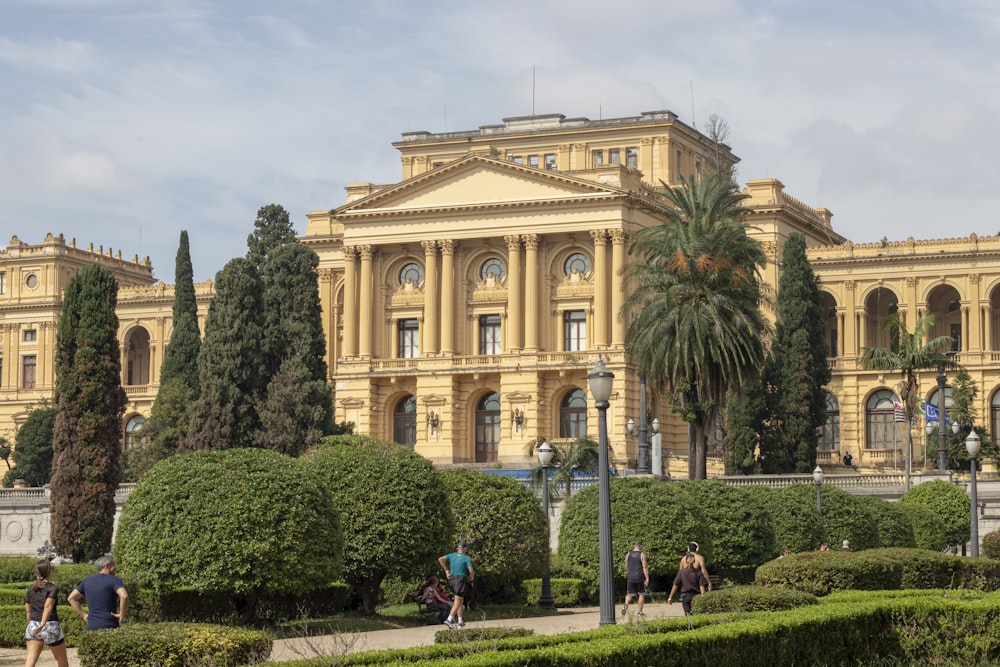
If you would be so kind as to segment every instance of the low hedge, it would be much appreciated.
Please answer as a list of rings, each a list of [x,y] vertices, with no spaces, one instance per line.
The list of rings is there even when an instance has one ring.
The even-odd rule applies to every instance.
[[[23,637],[26,626],[24,599],[25,592],[21,592],[21,601],[17,604],[8,604],[0,605],[0,647],[10,648],[23,647],[24,643]],[[67,605],[59,605],[56,610],[66,637],[67,646],[75,646],[85,631],[85,622]]]
[[[454,630],[445,630],[435,633],[434,644],[463,644],[478,641],[493,641],[518,637],[530,636],[535,634],[533,630],[525,628],[507,627],[495,627],[491,628],[470,628]]]
[[[992,591],[1000,587],[1000,561],[982,558],[965,558],[919,549],[895,548],[867,550],[863,552],[809,552],[789,555],[758,567],[755,583],[761,586],[782,586],[821,596],[837,591],[852,590],[887,590],[941,588],[966,588],[983,591]]]
[[[588,601],[588,584],[584,580],[559,578],[551,580],[552,597],[557,608],[580,606]],[[529,579],[522,583],[522,602],[529,606],[537,606],[541,593],[542,579]]]
[[[29,582],[34,580],[34,568],[39,559],[35,557],[25,556],[13,556],[9,557],[0,557],[0,583],[12,583]]]
[[[786,610],[818,603],[816,596],[801,591],[777,587],[745,586],[736,586],[714,590],[695,597],[692,603],[692,613],[724,613]]]
[[[266,632],[206,624],[163,623],[159,624],[138,624],[127,624],[116,630],[85,633],[80,639],[77,654],[81,667],[187,667],[193,665],[210,665],[227,666],[260,664],[269,657],[272,647],[272,639]]]
[[[136,619],[145,622],[170,622],[213,623],[225,625],[235,625],[239,623],[239,615],[230,595],[224,592],[183,589],[161,594],[146,589],[130,594],[130,608]],[[262,594],[257,601],[256,619],[274,623],[305,618],[318,618],[331,616],[343,611],[349,592],[348,584],[341,582],[334,582],[325,587],[300,595],[282,595]]]

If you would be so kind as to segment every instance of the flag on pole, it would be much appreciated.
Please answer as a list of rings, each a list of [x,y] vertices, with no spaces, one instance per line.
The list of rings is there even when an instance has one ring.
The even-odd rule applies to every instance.
[[[940,421],[938,406],[932,403],[926,402],[922,403],[926,416],[926,422],[936,422]]]
[[[903,406],[900,402],[893,400],[894,416],[894,422],[903,423],[906,421],[905,411]]]

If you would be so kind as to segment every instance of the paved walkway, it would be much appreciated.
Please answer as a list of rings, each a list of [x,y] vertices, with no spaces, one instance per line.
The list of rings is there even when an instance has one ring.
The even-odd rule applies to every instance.
[[[435,633],[446,628],[442,625],[428,625],[417,627],[337,635],[326,635],[300,639],[277,640],[274,644],[271,659],[275,661],[289,661],[321,655],[334,655],[371,650],[408,648],[416,646],[433,644]],[[467,619],[467,627],[524,627],[532,629],[538,634],[556,634],[593,629],[599,627],[599,608],[580,608],[560,611],[553,615],[515,619],[501,619],[489,621],[475,621],[472,613]],[[679,616],[683,614],[680,604],[670,605],[658,603],[646,605],[646,618],[653,618]],[[26,654],[23,649],[0,649],[0,667],[23,666]],[[52,667],[57,664],[46,647],[37,663],[38,667]],[[75,649],[68,649],[70,667],[79,667]],[[620,616],[620,601],[616,609],[618,622],[627,622],[635,619],[631,613],[627,621]]]

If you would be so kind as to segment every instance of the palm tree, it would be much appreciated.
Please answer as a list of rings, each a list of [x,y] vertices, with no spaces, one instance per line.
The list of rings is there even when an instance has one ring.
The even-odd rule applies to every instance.
[[[556,472],[550,477],[549,494],[550,506],[556,501],[564,497],[568,498],[571,494],[571,486],[574,475],[588,472],[592,474],[597,470],[599,454],[599,444],[585,436],[571,440],[557,440],[550,443],[553,453],[551,466]],[[545,442],[545,438],[529,441],[526,447],[529,456],[534,457],[539,447]],[[542,467],[534,469],[532,484],[535,489],[542,488]]]
[[[952,368],[958,366],[944,354],[955,342],[951,336],[939,336],[925,343],[924,341],[935,322],[933,314],[927,313],[918,317],[912,332],[908,331],[905,316],[898,311],[889,316],[883,323],[883,329],[890,335],[890,347],[862,348],[861,367],[867,370],[880,370],[899,371],[902,379],[898,387],[906,416],[907,430],[907,464],[905,470],[905,487],[910,488],[910,470],[912,459],[912,423],[918,401],[917,371],[934,369],[941,365]]]
[[[708,438],[715,439],[726,391],[731,388],[739,394],[754,379],[764,359],[764,339],[770,328],[760,309],[763,296],[760,273],[767,260],[762,245],[749,237],[739,219],[745,197],[733,182],[716,176],[697,181],[681,179],[681,186],[660,189],[665,203],[656,210],[666,219],[664,224],[639,231],[629,250],[634,260],[624,270],[634,289],[622,311],[636,314],[625,335],[630,357],[653,384],[668,390],[675,408],[689,424],[689,479],[705,479]]]

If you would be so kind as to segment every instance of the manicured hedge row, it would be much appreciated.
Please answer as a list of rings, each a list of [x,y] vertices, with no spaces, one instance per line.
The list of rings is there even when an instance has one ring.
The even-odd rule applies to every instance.
[[[184,589],[158,595],[148,589],[130,593],[130,607],[136,620],[148,622],[190,622],[236,624],[239,616],[230,596],[224,592]],[[349,586],[342,582],[334,582],[323,588],[300,595],[261,595],[257,603],[256,618],[272,622],[331,616],[343,610],[349,593]]]
[[[587,582],[580,579],[560,579],[551,579],[552,594],[556,607],[571,607],[580,605],[587,601],[589,588]],[[522,582],[523,597],[522,602],[529,606],[537,606],[541,593],[541,579],[530,579]]]
[[[817,598],[813,595],[800,591],[778,587],[744,586],[736,586],[717,589],[695,597],[692,604],[692,613],[701,614],[787,610],[806,605],[817,604]]]
[[[145,665],[161,667],[187,667],[191,665],[216,665],[221,666],[258,665],[269,657],[273,642],[266,632],[204,624],[163,623],[159,624],[127,624],[117,630],[86,633],[79,641],[78,656],[81,667],[131,667]]]
[[[757,569],[756,584],[763,586],[782,586],[821,596],[837,591],[854,590],[885,590],[939,588],[967,588],[984,591],[996,590],[1000,585],[1000,561],[982,558],[965,558],[919,549],[874,549],[861,552],[811,552],[796,554],[764,564]]]
[[[36,557],[22,556],[15,556],[13,557],[0,557],[0,583],[17,583],[34,580],[34,568],[38,561]]]
[[[24,646],[23,636],[26,626],[24,599],[24,592],[22,592],[19,604],[0,606],[0,646],[7,648]],[[67,646],[74,646],[84,633],[85,625],[83,621],[69,606],[59,605],[56,610],[65,634]]]
[[[524,628],[490,627],[488,628],[468,628],[457,630],[445,630],[435,633],[434,644],[464,644],[479,641],[493,641],[534,635],[534,630]]]

